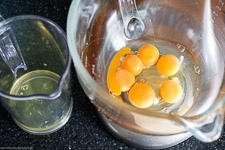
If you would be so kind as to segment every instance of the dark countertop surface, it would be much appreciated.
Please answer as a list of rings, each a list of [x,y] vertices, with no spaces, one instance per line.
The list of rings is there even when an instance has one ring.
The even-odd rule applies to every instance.
[[[41,149],[45,150],[48,149],[53,150],[60,149],[58,150],[75,149],[124,149],[135,150],[136,148],[127,145],[119,141],[108,133],[98,119],[93,105],[89,101],[87,97],[84,93],[77,79],[75,71],[72,65],[72,95],[74,99],[74,106],[73,110],[72,115],[67,124],[62,128],[56,132],[49,135],[39,136],[32,135],[27,133],[23,131],[15,125],[7,111],[0,105],[0,149],[26,149],[30,148],[35,149]],[[67,16],[71,0],[0,0],[0,13],[6,18],[18,15],[30,14],[42,16],[50,19],[57,23],[65,32],[66,28],[66,24]],[[217,150],[225,150],[225,132],[223,132],[222,136],[216,141],[212,143],[203,143],[197,140],[193,137],[180,144],[168,149],[169,150]]]

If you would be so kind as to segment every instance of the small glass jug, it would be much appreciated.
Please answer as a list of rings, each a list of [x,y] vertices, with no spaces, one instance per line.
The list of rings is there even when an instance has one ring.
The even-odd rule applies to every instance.
[[[67,45],[67,41],[64,33],[61,28],[51,21],[47,19],[37,16],[28,15],[24,16],[18,16],[7,19],[0,22],[0,44],[1,48],[0,67],[0,90],[1,102],[11,115],[13,119],[20,128],[30,133],[37,134],[47,134],[55,131],[64,125],[68,120],[72,111],[73,103],[71,99],[70,69],[71,59]]]

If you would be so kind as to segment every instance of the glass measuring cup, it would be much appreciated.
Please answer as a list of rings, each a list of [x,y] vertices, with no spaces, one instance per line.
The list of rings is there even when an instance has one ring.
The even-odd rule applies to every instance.
[[[0,30],[6,26],[10,26],[13,32],[28,70],[19,69],[16,73],[18,75],[15,77],[7,63],[1,57],[0,62],[0,88],[1,102],[6,109],[7,109],[18,126],[28,132],[35,134],[47,134],[55,131],[64,125],[68,120],[72,111],[73,103],[71,99],[70,69],[71,59],[68,49],[65,34],[59,26],[47,19],[36,16],[19,16],[7,19],[1,22],[0,23]],[[7,38],[9,34],[5,34],[2,38],[0,42],[2,42],[3,38]],[[3,46],[0,48],[8,48]]]
[[[178,143],[188,138],[188,135],[180,141],[179,136],[183,135],[189,132],[198,139],[205,142],[210,142],[216,140],[219,136],[222,130],[224,114],[224,52],[225,41],[224,39],[225,31],[224,27],[225,23],[224,16],[225,5],[223,1],[190,0],[162,0],[158,1],[148,0],[142,0],[136,1],[136,7],[139,13],[139,18],[143,21],[145,28],[143,34],[137,36],[133,39],[126,35],[124,27],[124,18],[122,18],[121,10],[117,1],[105,1],[101,0],[81,1],[73,1],[70,9],[67,28],[68,32],[68,40],[72,57],[74,61],[78,77],[83,88],[91,101],[103,115],[108,116],[104,120],[113,134],[125,141],[136,146],[147,148],[158,148],[167,147]],[[152,110],[150,109],[138,109],[123,101],[110,95],[107,86],[107,73],[110,62],[115,54],[123,47],[131,47],[134,51],[144,44],[152,44],[157,46],[162,54],[170,52],[177,56],[184,56],[184,61],[182,69],[184,73],[185,96],[182,102],[175,107],[164,107],[165,109]],[[164,137],[167,141],[162,140]],[[114,124],[109,121],[112,120]]]

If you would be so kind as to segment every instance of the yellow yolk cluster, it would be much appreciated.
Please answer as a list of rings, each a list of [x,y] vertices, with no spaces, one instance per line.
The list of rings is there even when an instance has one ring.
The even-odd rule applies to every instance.
[[[109,90],[113,93],[118,96],[123,92],[128,92],[128,96],[130,103],[136,107],[141,108],[146,108],[151,106],[156,98],[155,93],[153,89],[150,85],[143,83],[135,83],[135,76],[139,75],[143,70],[143,69],[151,66],[156,64],[159,73],[165,76],[173,76],[178,72],[180,67],[180,63],[176,56],[168,54],[169,55],[164,55],[159,58],[159,51],[155,46],[151,45],[144,45],[138,50],[137,55],[134,55],[132,51],[128,48],[124,48],[119,51],[114,57],[110,64],[107,76],[107,82]],[[160,88],[160,94],[163,100],[169,103],[174,103],[181,99],[183,92],[181,85],[177,82],[172,80],[167,80],[169,81],[164,82]]]
[[[131,54],[133,53],[130,48],[124,48],[122,49],[115,55],[110,64],[108,71],[107,78],[107,82],[109,90],[116,95],[120,95],[122,91],[122,89],[118,83],[117,84],[116,77],[116,73],[117,69],[121,64],[121,60],[120,62],[121,57],[123,57],[125,55]]]

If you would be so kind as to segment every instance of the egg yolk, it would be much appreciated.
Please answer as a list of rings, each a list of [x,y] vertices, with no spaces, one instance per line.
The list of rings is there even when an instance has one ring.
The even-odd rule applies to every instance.
[[[120,95],[122,90],[120,86],[117,82],[116,78],[116,74],[117,68],[121,65],[121,61],[120,59],[125,55],[131,54],[133,53],[130,48],[124,48],[120,50],[113,58],[111,62],[108,70],[107,79],[107,83],[109,90],[113,93],[118,96],[119,95]]]
[[[164,82],[161,87],[160,90],[160,94],[162,98],[162,99],[169,103],[174,103],[181,99],[183,92],[183,90],[181,86],[178,82],[171,80],[167,80],[169,81]]]
[[[140,83],[138,83],[134,85],[130,90],[128,96],[131,103],[133,105],[136,107],[141,108],[146,108],[150,107],[153,103],[155,98],[155,94],[154,91],[151,86],[150,86],[146,84]]]
[[[143,46],[139,49],[137,54],[139,58],[140,58],[144,65],[150,66],[156,64],[156,63],[158,60],[159,56],[159,52],[157,48],[155,46],[151,45],[145,45]]]
[[[125,92],[129,90],[131,86],[135,83],[135,78],[133,74],[132,74],[128,71],[123,69],[119,69],[118,71],[117,69],[116,76],[116,80],[119,85],[120,85],[122,92]]]
[[[180,65],[179,61],[177,57],[173,55],[168,54],[166,55],[165,55],[161,57],[160,58],[157,64],[157,69],[160,74],[167,76],[171,76],[176,74],[179,70]]]
[[[135,76],[141,73],[143,69],[143,64],[139,57],[138,57],[135,55],[129,55],[125,57],[122,62],[122,68],[129,71],[130,72]]]

